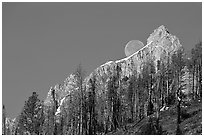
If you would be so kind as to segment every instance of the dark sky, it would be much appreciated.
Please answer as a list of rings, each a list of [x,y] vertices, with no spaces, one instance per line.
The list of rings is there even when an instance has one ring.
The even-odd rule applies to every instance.
[[[184,47],[188,50],[200,40],[202,39],[202,3],[3,3],[2,6],[2,89],[2,100],[6,107],[8,115],[13,118],[17,116],[21,111],[25,101],[31,95],[33,91],[37,91],[40,95],[40,99],[44,99],[51,86],[64,81],[69,74],[73,72],[78,64],[81,63],[85,70],[89,73],[102,64],[110,60],[117,60],[125,57],[124,48],[127,42],[134,39],[142,41],[146,46],[146,40],[150,34],[155,29],[161,25],[165,25],[168,29],[170,33],[177,36]]]

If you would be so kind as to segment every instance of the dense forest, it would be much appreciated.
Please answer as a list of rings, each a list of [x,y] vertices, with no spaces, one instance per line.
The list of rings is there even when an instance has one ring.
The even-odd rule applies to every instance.
[[[182,47],[176,52],[165,62],[162,60],[157,60],[156,67],[151,59],[149,59],[143,63],[142,71],[139,73],[133,69],[133,73],[130,77],[120,78],[121,69],[120,65],[116,67],[116,71],[106,80],[104,80],[105,85],[101,85],[97,80],[97,76],[93,73],[92,77],[89,81],[88,90],[84,82],[86,79],[85,71],[81,65],[78,66],[71,77],[74,81],[72,84],[72,89],[64,98],[59,101],[59,98],[56,93],[56,89],[52,88],[50,91],[52,99],[50,105],[46,105],[45,101],[38,98],[38,93],[35,92],[26,100],[20,115],[13,120],[8,118],[6,112],[6,106],[3,105],[2,116],[2,135],[22,135],[26,134],[39,135],[93,135],[116,134],[168,134],[168,129],[165,128],[164,118],[171,114],[169,113],[164,115],[164,113],[173,109],[176,121],[174,125],[176,129],[173,134],[187,134],[182,127],[182,122],[196,114],[196,112],[192,114],[188,110],[187,106],[191,106],[195,101],[201,104],[202,100],[202,42],[199,42],[192,48],[190,57],[187,57]],[[196,134],[200,134],[203,132],[198,130]],[[99,88],[106,89],[99,92]],[[138,128],[139,124],[143,125]],[[131,129],[135,132],[130,132]]]

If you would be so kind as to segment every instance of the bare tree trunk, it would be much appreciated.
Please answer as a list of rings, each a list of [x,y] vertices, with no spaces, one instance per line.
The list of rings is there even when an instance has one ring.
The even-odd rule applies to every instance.
[[[198,92],[199,88],[199,67],[197,63],[196,72],[196,95],[198,98],[199,94],[199,90]]]
[[[82,129],[83,131],[83,116],[82,118],[83,112],[83,96],[82,83],[82,75],[80,78],[80,84],[79,82],[80,86],[79,84],[80,88],[81,96],[81,100],[80,104],[81,102],[80,111],[80,124],[79,128],[80,128],[79,134],[82,135],[83,133]]]
[[[166,80],[167,84],[167,92],[166,90],[167,94],[166,96],[168,99],[169,93],[169,54],[168,52],[167,65],[167,82]],[[168,100],[165,100],[165,106],[168,102],[166,102]],[[165,74],[166,74],[166,73],[165,72]]]
[[[182,99],[181,100],[178,96],[179,100],[178,98],[177,111],[178,112],[177,119],[177,124],[179,125],[181,123],[180,116],[180,106]]]
[[[200,62],[199,67],[199,96],[202,100],[202,64]]]
[[[194,86],[194,79],[195,75],[194,77],[195,71],[195,64],[193,67],[193,84],[192,89],[193,99],[195,99]]]

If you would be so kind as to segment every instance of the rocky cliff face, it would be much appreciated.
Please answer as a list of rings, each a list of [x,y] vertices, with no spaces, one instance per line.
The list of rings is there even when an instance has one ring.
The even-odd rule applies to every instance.
[[[140,74],[143,66],[143,63],[149,60],[153,61],[155,66],[157,66],[157,61],[159,60],[163,62],[163,63],[167,63],[167,59],[168,57],[171,62],[171,57],[178,49],[182,47],[177,37],[169,33],[166,27],[162,25],[158,28],[151,34],[147,40],[147,44],[143,48],[131,55],[123,59],[115,61],[110,61],[100,66],[93,71],[90,75],[85,78],[84,82],[84,86],[88,91],[90,87],[90,79],[96,78],[97,88],[98,89],[96,89],[98,93],[106,91],[107,83],[111,76],[119,70],[120,70],[119,75],[120,80],[127,79],[136,71],[137,74]],[[74,91],[76,87],[76,82],[75,77],[72,73],[64,82],[62,85],[57,85],[54,87],[55,93],[55,97],[58,103],[59,107],[57,108],[57,112],[54,114],[58,115],[59,114],[61,110],[61,106],[65,103],[67,104],[66,100],[67,100],[69,94]],[[47,97],[45,101],[45,105],[48,106],[55,104],[53,102],[51,91],[51,90],[50,90]],[[157,72],[157,67],[156,70]]]
[[[138,75],[140,74],[142,69],[145,62],[150,60],[154,62],[154,65],[157,72],[157,61],[159,60],[163,62],[164,64],[168,62],[167,61],[168,57],[170,62],[171,61],[171,57],[178,49],[182,47],[177,37],[170,34],[165,26],[161,26],[155,30],[154,31],[149,37],[147,40],[147,44],[141,49],[133,54],[132,55],[120,60],[114,61],[110,61],[100,66],[89,75],[86,80],[86,89],[89,89],[90,82],[89,84],[90,79],[93,79],[93,76],[96,76],[97,81],[95,82],[99,84],[97,91],[100,91],[101,87],[105,86],[107,84],[107,80],[118,71],[118,67],[120,71],[119,74],[119,78],[122,80],[126,78],[129,78],[136,70],[136,74]]]

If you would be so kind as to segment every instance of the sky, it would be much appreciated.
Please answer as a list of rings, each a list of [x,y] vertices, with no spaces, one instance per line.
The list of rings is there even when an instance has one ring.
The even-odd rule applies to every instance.
[[[124,47],[131,40],[141,40],[146,46],[146,40],[153,31],[161,25],[165,25],[171,34],[176,35],[186,50],[190,50],[195,44],[202,40],[202,3],[114,3],[10,3],[2,3],[2,103],[5,105],[8,117],[13,118],[20,114],[26,100],[31,96],[33,91],[37,91],[40,99],[45,99],[50,87],[63,82],[75,69],[81,63],[85,71],[89,74],[99,66],[111,60],[118,60],[125,57]]]

